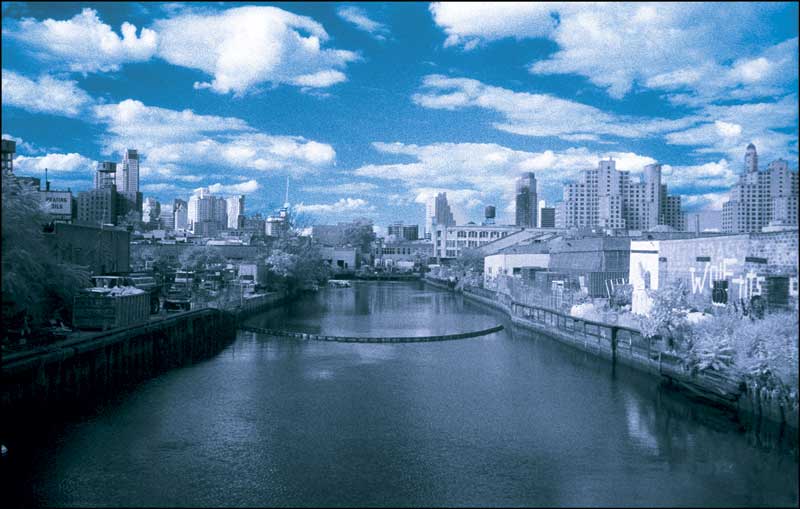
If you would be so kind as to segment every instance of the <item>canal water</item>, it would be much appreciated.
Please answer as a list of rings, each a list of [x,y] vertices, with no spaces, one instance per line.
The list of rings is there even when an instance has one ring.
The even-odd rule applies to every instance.
[[[798,502],[798,455],[756,434],[743,431],[731,414],[689,401],[647,376],[530,333],[511,328],[504,316],[420,282],[354,283],[352,288],[328,289],[249,320],[251,325],[334,335],[430,335],[456,333],[505,324],[507,330],[477,338],[431,343],[379,344],[307,342],[240,331],[235,342],[214,358],[149,380],[122,396],[43,435],[36,452],[15,467],[13,491],[31,503],[64,506],[632,506],[796,506]]]

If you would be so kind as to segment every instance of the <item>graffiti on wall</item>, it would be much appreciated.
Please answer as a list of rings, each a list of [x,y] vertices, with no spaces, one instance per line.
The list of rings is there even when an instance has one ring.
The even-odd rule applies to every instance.
[[[736,258],[725,258],[719,263],[706,262],[701,270],[696,267],[690,267],[692,294],[702,293],[707,288],[713,290],[714,281],[729,281],[738,288],[738,298],[748,300],[755,296],[762,295],[762,288],[766,278],[758,275],[754,270],[737,272],[733,268],[740,264]],[[737,294],[730,292],[731,297]],[[702,277],[698,275],[702,271]]]

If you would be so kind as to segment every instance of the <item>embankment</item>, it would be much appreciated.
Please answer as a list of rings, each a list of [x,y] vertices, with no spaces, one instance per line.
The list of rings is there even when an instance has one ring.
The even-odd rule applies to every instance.
[[[459,291],[467,298],[506,313],[514,325],[548,336],[561,342],[590,353],[663,378],[672,385],[705,402],[735,411],[743,421],[757,422],[763,419],[779,426],[787,425],[796,436],[798,425],[798,401],[783,397],[778,391],[752,384],[745,384],[725,374],[709,370],[697,373],[689,373],[684,367],[680,358],[666,351],[662,342],[657,338],[646,338],[637,330],[578,318],[545,308],[525,305],[515,302],[507,295],[480,288],[467,287]],[[440,288],[451,289],[446,283],[425,278],[426,283]]]
[[[12,429],[32,416],[55,418],[58,414],[71,412],[112,396],[126,388],[165,371],[197,362],[217,354],[235,339],[238,325],[244,318],[275,306],[295,296],[276,292],[242,299],[238,306],[226,309],[207,308],[153,318],[146,323],[95,333],[82,333],[76,337],[49,345],[45,348],[6,355],[2,358],[0,409],[4,418],[0,427],[0,439],[5,439]]]

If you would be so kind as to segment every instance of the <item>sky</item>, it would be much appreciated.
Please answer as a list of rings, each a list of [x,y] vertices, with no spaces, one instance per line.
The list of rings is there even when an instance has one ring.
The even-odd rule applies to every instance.
[[[499,223],[513,223],[514,179],[524,171],[536,173],[540,197],[550,203],[560,200],[564,183],[578,179],[581,170],[595,168],[600,158],[614,157],[618,169],[638,175],[646,164],[660,162],[671,193],[681,193],[686,211],[719,210],[742,169],[746,144],[756,144],[761,167],[779,157],[798,167],[798,5],[794,3],[564,3],[123,3],[2,3],[2,137],[17,140],[16,174],[42,176],[47,167],[52,189],[89,190],[97,161],[120,161],[123,148],[137,148],[141,156],[140,191],[167,204],[204,186],[221,195],[245,194],[246,212],[268,214],[283,203],[287,175],[292,207],[322,224],[368,216],[381,226],[396,221],[424,224],[424,202],[437,192],[446,192],[458,222],[481,221],[484,205],[496,205]]]

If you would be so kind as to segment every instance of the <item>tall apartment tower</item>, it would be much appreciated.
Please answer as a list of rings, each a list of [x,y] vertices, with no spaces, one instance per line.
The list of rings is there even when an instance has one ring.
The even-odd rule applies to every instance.
[[[534,173],[528,172],[519,177],[516,182],[516,226],[532,228],[537,227],[538,207],[537,185]]]
[[[230,229],[241,229],[244,227],[245,195],[238,195],[226,198],[227,214],[227,227]]]
[[[174,199],[173,204],[174,230],[185,230],[189,228],[188,219],[188,205],[186,201],[179,199]]]
[[[666,188],[662,189],[661,178],[661,164],[649,164],[644,167],[644,185],[645,189],[644,198],[644,206],[645,216],[644,221],[648,229],[663,223],[662,222],[662,192]]]
[[[137,149],[127,149],[124,153],[120,169],[117,173],[116,180],[117,191],[121,193],[137,193],[139,190],[139,157]]]
[[[158,223],[161,213],[161,205],[159,201],[151,197],[149,197],[143,200],[142,215],[142,223],[154,224]]]
[[[744,160],[744,168],[738,182],[731,190],[728,201],[723,204],[722,219],[722,228],[724,232],[739,233],[760,232],[765,226],[798,226],[798,172],[790,170],[787,162],[781,159],[771,162],[765,171],[759,171],[757,164],[758,160],[755,146],[751,143],[747,147]]]
[[[430,199],[426,205],[426,235],[432,237],[432,233],[436,225],[451,226],[455,226],[455,220],[451,209],[448,203],[446,193],[438,193],[435,198]]]
[[[631,182],[630,174],[626,171],[616,171],[615,161],[610,159],[600,161],[597,169],[583,171],[579,182],[567,184],[564,189],[563,200],[557,207],[555,223],[557,227],[599,227],[613,229],[646,230],[659,225],[667,225],[679,230],[683,229],[683,216],[681,210],[681,201],[679,196],[669,196],[666,185],[661,183],[661,165],[653,164],[646,166],[638,182]]]

